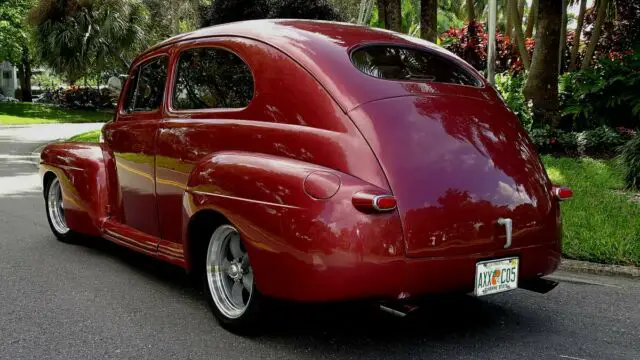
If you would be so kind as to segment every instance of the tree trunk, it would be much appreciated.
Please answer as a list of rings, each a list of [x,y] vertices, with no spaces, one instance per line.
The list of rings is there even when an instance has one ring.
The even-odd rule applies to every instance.
[[[358,13],[357,24],[362,25],[367,25],[369,22],[371,16],[373,5],[373,0],[361,0]]]
[[[401,9],[401,0],[384,0],[385,4],[385,28],[394,31],[398,32],[402,32],[402,28],[401,26],[402,22]]]
[[[536,38],[536,45],[533,55],[532,62],[523,92],[526,99],[532,101],[533,107],[534,126],[540,126],[549,125],[555,128],[559,123],[558,100],[558,61],[559,39],[562,11],[562,2],[557,0],[539,0],[538,8]]]
[[[387,28],[387,25],[385,20],[386,18],[386,0],[377,0],[378,17],[380,24],[383,28]]]
[[[563,68],[564,52],[566,45],[566,39],[567,17],[567,12],[568,0],[562,0],[562,14],[561,21],[560,36],[559,55],[559,59],[558,70],[559,74],[563,74]]]
[[[468,34],[471,36],[476,36],[475,19],[475,17],[474,0],[466,0],[467,17],[468,25]]]
[[[437,0],[421,0],[421,38],[432,42],[436,42],[437,32]]]
[[[574,37],[574,41],[571,53],[569,68],[569,71],[573,71],[576,68],[577,64],[576,65],[579,50],[580,42],[586,7],[587,0],[581,0],[580,5],[579,13],[578,15],[576,28]]]
[[[527,25],[525,33],[525,38],[531,38],[533,34],[533,30],[536,22],[538,5],[538,0],[533,0],[530,8],[527,20]]]
[[[179,5],[180,5],[178,0],[170,0],[171,16],[170,14],[171,18],[172,35],[176,35],[180,33],[179,28]],[[178,2],[177,6],[176,2]]]
[[[467,17],[467,21],[470,22],[475,21],[475,17],[474,0],[466,0]]]
[[[585,69],[589,67],[596,47],[599,41],[600,34],[601,30],[606,14],[606,10],[608,6],[610,0],[600,0],[596,21],[592,35],[589,41],[581,67],[581,69]]]
[[[504,8],[505,14],[504,13],[505,23],[505,35],[509,37],[511,37],[512,24],[512,20],[511,11],[513,3],[517,1],[518,0],[506,0],[505,5],[505,10]]]
[[[524,15],[524,8],[526,1],[524,0],[520,0],[518,7],[518,12],[521,25],[522,23],[522,22]]]
[[[32,74],[28,48],[25,46],[22,51],[21,61],[19,65],[20,82],[21,86],[21,101],[26,102],[32,102],[32,98],[31,79]]]
[[[514,38],[517,43],[520,54],[521,59],[525,69],[527,71],[530,67],[529,55],[526,48],[524,40],[524,35],[522,29],[521,18],[518,12],[518,8],[515,4],[511,4],[511,18],[514,29]]]

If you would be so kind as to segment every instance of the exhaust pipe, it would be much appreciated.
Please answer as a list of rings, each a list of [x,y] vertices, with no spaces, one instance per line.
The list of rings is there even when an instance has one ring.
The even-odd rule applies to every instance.
[[[535,279],[527,281],[520,284],[519,283],[519,287],[527,290],[543,294],[547,293],[555,288],[558,284],[558,282],[546,279],[540,278]]]
[[[380,310],[381,310],[397,317],[404,317],[408,314],[407,313],[394,309],[391,308],[381,304],[379,306]]]
[[[419,307],[415,305],[408,304],[394,303],[395,306],[389,303],[384,304],[380,303],[382,304],[378,304],[380,310],[388,313],[397,317],[403,318],[412,312],[418,309]]]

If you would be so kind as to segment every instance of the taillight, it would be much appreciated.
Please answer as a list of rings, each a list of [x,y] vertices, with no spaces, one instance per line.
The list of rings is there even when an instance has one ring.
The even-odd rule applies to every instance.
[[[561,201],[570,199],[573,195],[573,191],[570,189],[566,187],[552,186],[552,191],[556,198]]]
[[[385,212],[394,210],[396,208],[397,204],[396,198],[394,196],[386,194],[379,194],[363,192],[359,192],[354,194],[352,198],[352,204],[359,210],[366,212]]]

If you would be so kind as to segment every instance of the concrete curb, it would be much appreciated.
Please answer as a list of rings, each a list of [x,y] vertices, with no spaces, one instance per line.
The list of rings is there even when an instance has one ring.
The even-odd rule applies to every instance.
[[[584,261],[566,259],[562,259],[559,269],[564,271],[585,273],[608,276],[617,276],[631,278],[640,280],[640,267],[615,265],[601,264]]]

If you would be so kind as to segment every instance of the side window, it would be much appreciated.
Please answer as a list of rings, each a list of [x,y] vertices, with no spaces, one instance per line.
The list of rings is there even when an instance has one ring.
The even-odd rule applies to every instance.
[[[178,110],[193,109],[222,108],[242,108],[247,106],[254,96],[254,82],[252,74],[248,66],[241,58],[229,51],[219,48],[205,47],[189,49],[181,53],[177,65],[177,73],[173,95],[173,108]]]
[[[161,107],[167,75],[168,56],[161,56],[150,60],[137,68],[130,79],[131,83],[128,90],[125,100],[124,108],[127,112],[150,111],[155,111]]]

